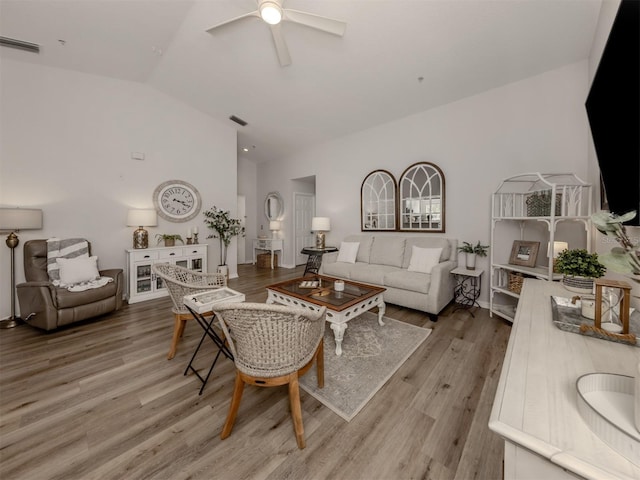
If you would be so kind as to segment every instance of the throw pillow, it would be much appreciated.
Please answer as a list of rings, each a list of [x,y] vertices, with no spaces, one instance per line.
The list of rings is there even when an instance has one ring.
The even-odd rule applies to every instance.
[[[47,270],[50,281],[56,286],[60,285],[59,267],[57,261],[58,258],[64,258],[68,259],[83,256],[81,257],[89,258],[89,246],[86,239],[80,238],[59,239],[54,237],[47,240]]]
[[[100,276],[97,266],[98,256],[93,256],[91,257],[78,257],[69,259],[63,258],[59,258],[56,260],[59,266],[60,286],[67,286],[98,279]]]
[[[442,248],[423,248],[414,246],[413,247],[410,263],[408,267],[408,271],[431,274],[432,268],[438,264],[442,250]]]
[[[340,250],[338,255],[337,262],[351,263],[355,263],[360,243],[358,242],[341,242]]]

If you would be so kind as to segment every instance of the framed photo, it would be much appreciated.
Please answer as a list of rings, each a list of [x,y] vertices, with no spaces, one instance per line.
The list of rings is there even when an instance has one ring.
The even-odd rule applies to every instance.
[[[515,240],[513,244],[509,261],[509,264],[522,266],[533,267],[536,265],[537,256],[540,244],[540,242]]]

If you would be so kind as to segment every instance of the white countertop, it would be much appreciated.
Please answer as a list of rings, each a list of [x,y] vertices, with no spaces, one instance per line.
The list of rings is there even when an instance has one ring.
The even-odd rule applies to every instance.
[[[489,428],[511,442],[522,446],[561,467],[583,477],[592,479],[615,478],[640,479],[640,468],[612,450],[590,430],[578,411],[576,381],[581,375],[596,372],[634,376],[640,359],[640,348],[563,331],[553,325],[550,295],[570,297],[570,293],[560,283],[527,279],[522,290],[489,423]]]

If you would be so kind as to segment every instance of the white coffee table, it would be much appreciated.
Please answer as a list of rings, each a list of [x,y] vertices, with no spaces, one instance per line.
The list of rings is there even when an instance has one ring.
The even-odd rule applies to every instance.
[[[375,307],[378,307],[378,322],[380,326],[384,325],[383,319],[386,307],[383,297],[384,288],[344,280],[345,290],[341,292],[335,291],[333,287],[335,279],[330,277],[318,276],[299,278],[267,286],[268,297],[266,303],[276,303],[290,306],[310,308],[317,311],[323,306],[327,307],[326,318],[334,334],[336,346],[335,352],[338,356],[342,355],[342,344],[348,321]],[[315,288],[302,288],[302,284],[311,280],[319,281],[319,285]]]

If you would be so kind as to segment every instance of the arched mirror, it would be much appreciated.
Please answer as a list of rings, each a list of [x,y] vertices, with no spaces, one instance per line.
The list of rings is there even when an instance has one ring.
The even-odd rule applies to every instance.
[[[445,232],[445,180],[442,171],[434,164],[427,162],[420,162],[408,167],[401,176],[399,185],[400,231]]]
[[[281,220],[281,218],[284,212],[284,204],[283,200],[281,196],[278,192],[271,192],[266,196],[265,203],[265,214],[268,220],[271,221]]]
[[[392,174],[384,170],[377,170],[370,173],[364,180],[361,187],[361,231],[393,231],[397,229],[396,216],[396,181]]]

